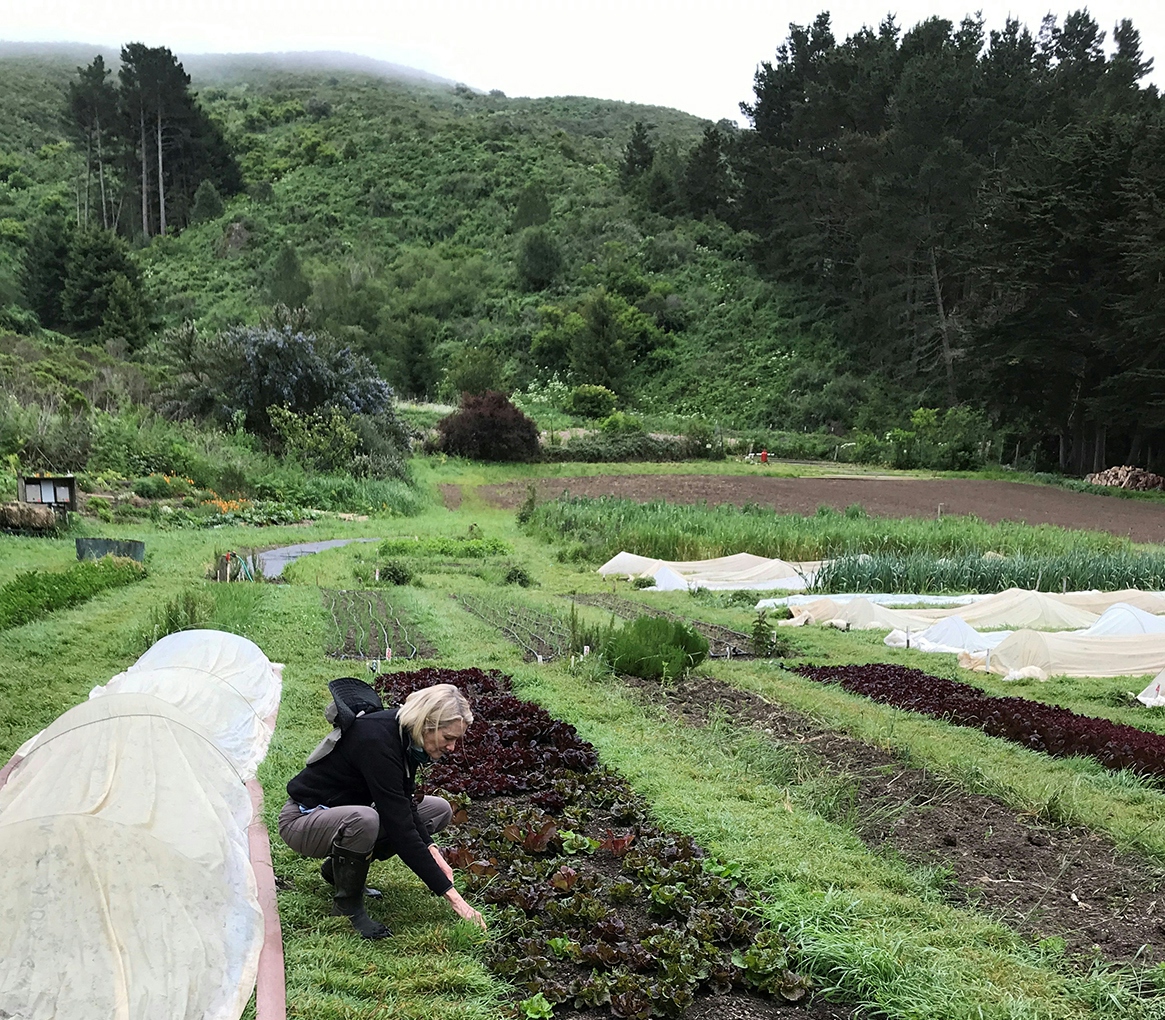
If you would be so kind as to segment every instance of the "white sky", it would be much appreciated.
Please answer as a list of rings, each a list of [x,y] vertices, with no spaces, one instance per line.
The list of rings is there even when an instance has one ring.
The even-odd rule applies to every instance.
[[[416,67],[485,90],[496,88],[511,96],[582,95],[671,106],[714,120],[725,117],[741,120],[737,104],[752,99],[753,74],[760,61],[771,60],[788,33],[788,23],[809,24],[822,9],[832,12],[834,33],[839,41],[865,24],[875,27],[891,11],[903,30],[934,14],[958,22],[965,14],[981,9],[988,32],[1012,15],[1036,32],[1045,13],[1055,13],[1060,23],[1080,2],[1052,8],[1047,0],[889,0],[861,3],[856,0],[718,0],[714,3],[667,0],[429,0],[407,3],[396,0],[186,0],[0,0],[0,39],[11,41],[74,41],[116,46],[129,40],[168,46],[176,53],[342,50]],[[1128,17],[1140,32],[1144,53],[1158,65],[1146,81],[1165,83],[1165,4],[1158,0],[1096,0],[1087,6],[1110,43],[1114,24]]]

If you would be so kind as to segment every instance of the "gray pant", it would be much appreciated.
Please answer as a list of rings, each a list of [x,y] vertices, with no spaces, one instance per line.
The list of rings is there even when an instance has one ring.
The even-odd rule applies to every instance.
[[[379,815],[373,807],[357,805],[318,808],[304,814],[296,802],[288,800],[281,810],[278,822],[279,835],[294,851],[308,857],[323,858],[330,855],[333,844],[357,854],[367,854],[376,848],[380,829]],[[442,798],[426,795],[416,809],[421,821],[430,835],[445,828],[452,818],[452,806]]]

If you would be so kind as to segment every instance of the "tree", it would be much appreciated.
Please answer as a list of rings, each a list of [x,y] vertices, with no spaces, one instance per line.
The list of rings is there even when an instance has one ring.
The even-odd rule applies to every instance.
[[[539,451],[539,432],[536,424],[524,414],[502,393],[488,391],[480,395],[464,394],[459,410],[438,422],[437,427],[442,437],[442,449],[451,454],[487,461],[529,461],[537,458]]]
[[[213,417],[225,424],[240,414],[248,431],[264,436],[272,436],[272,425],[267,408],[280,406],[297,415],[308,415],[329,407],[347,415],[378,416],[391,407],[393,392],[368,359],[328,336],[314,333],[284,314],[281,321],[269,321],[258,326],[233,327],[207,338],[190,329],[171,332],[163,339],[163,354],[173,370],[166,396],[166,410],[184,416]]]
[[[146,238],[155,232],[164,233],[172,226],[188,222],[195,191],[202,181],[210,180],[222,196],[236,193],[242,186],[241,174],[220,130],[197,104],[189,89],[190,78],[169,48],[130,43],[122,48],[119,73],[119,104],[125,137],[134,141],[127,149],[127,163],[136,169],[141,203],[141,231]]]
[[[621,172],[622,179],[625,185],[630,185],[650,170],[654,160],[655,150],[650,140],[647,128],[642,121],[637,121],[633,127],[630,138],[625,148]]]
[[[145,303],[140,292],[124,274],[115,273],[108,284],[105,310],[97,335],[102,341],[122,341],[130,351],[140,348],[149,337],[150,327]]]
[[[621,391],[621,386],[627,367],[625,343],[615,303],[604,290],[598,289],[584,303],[580,312],[586,327],[574,334],[570,357],[571,370],[578,382],[603,386],[617,393]]]
[[[689,157],[683,175],[681,187],[689,212],[697,218],[711,213],[725,219],[730,200],[731,182],[729,165],[724,150],[724,138],[715,127],[710,126],[705,129],[703,137]]]
[[[221,196],[211,180],[203,180],[196,191],[190,212],[190,222],[195,223],[218,219],[224,212],[225,206]]]
[[[42,327],[57,330],[65,325],[62,309],[62,297],[68,274],[68,255],[73,233],[62,211],[58,208],[39,216],[30,226],[22,267],[22,287],[27,304],[36,315]]]
[[[140,303],[140,275],[134,263],[130,260],[127,245],[110,230],[78,230],[73,232],[66,258],[66,277],[61,293],[61,319],[64,326],[77,333],[94,333],[102,327],[109,309],[115,283],[120,293],[117,301],[122,301],[127,291],[138,295],[136,300]]]
[[[544,189],[541,184],[531,183],[524,188],[519,198],[514,214],[512,225],[514,230],[522,230],[528,227],[539,226],[548,222],[551,214],[550,205]]]
[[[296,308],[304,305],[311,294],[311,286],[303,273],[297,251],[290,243],[285,243],[280,249],[270,269],[267,286],[268,296],[273,304],[280,304],[290,308]]]
[[[532,291],[541,291],[552,284],[561,270],[562,258],[559,248],[553,237],[545,229],[533,227],[524,230],[519,240],[516,263],[519,277],[525,289]]]
[[[110,206],[112,195],[107,193],[105,154],[114,138],[117,124],[117,91],[108,79],[112,72],[105,66],[103,56],[98,54],[86,68],[77,67],[78,79],[69,84],[68,123],[74,138],[83,144],[85,152],[86,184],[82,226],[88,228],[90,224],[90,198],[93,166],[96,162],[101,212],[101,227],[107,229],[113,225],[113,215]]]

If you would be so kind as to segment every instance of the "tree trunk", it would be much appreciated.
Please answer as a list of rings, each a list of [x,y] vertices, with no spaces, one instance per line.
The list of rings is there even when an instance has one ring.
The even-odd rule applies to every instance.
[[[141,198],[142,232],[145,239],[151,236],[150,228],[149,205],[148,166],[146,143],[147,136],[144,117],[144,106],[139,106],[139,114],[141,149]]]
[[[86,183],[84,207],[84,223],[86,230],[89,225],[90,197],[91,191],[92,163],[93,133],[91,128],[87,134],[86,169]]]
[[[935,250],[932,245],[929,252],[930,258],[932,280],[939,322],[943,356],[945,367],[949,402],[952,407],[957,404],[957,398],[953,368],[953,350],[950,340],[950,322],[945,312]]]
[[[1059,466],[1062,473],[1067,468],[1068,460],[1068,451],[1067,438],[1062,430],[1059,435]]]
[[[1104,470],[1105,464],[1106,426],[1100,425],[1096,431],[1093,461],[1093,472],[1099,472]]]
[[[99,118],[97,124],[97,139],[98,173],[101,199],[102,225],[104,229],[109,229],[108,201],[106,193],[103,169],[103,158],[102,131]]]
[[[158,171],[159,222],[159,233],[164,236],[167,231],[164,187],[162,140],[162,118],[161,118],[160,103],[156,118],[156,139]]]
[[[1135,465],[1140,458],[1143,436],[1141,428],[1136,428],[1132,437],[1128,454],[1124,463],[1131,465]]]

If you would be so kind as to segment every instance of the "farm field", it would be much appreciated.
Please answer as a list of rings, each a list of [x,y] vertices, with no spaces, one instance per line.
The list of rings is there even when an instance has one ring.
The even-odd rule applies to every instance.
[[[1020,682],[957,670],[953,658],[882,646],[879,635],[803,628],[783,633],[785,658],[711,658],[690,678],[663,684],[613,677],[594,662],[560,654],[573,593],[580,623],[597,628],[643,604],[737,639],[753,630],[752,602],[720,595],[652,594],[600,579],[590,561],[566,561],[515,519],[533,473],[450,463],[417,465],[429,506],[414,517],[343,521],[328,517],[300,527],[168,530],[151,525],[83,523],[79,533],[146,540],[147,579],[0,633],[0,758],[140,655],[168,601],[194,599],[198,624],[241,632],[286,666],[283,706],[269,756],[260,772],[270,830],[284,799],[283,786],[325,731],[326,681],[344,673],[371,678],[427,668],[498,670],[515,691],[573,728],[636,794],[654,826],[691,837],[759,899],[758,923],[788,940],[788,967],[814,985],[812,1005],[783,1006],[741,982],[722,998],[701,983],[687,1018],[848,1017],[858,1010],[887,1017],[1146,1018],[1165,1016],[1165,794],[1157,781],[1076,757],[1058,758],[816,683],[786,667],[884,661],[959,680],[995,695],[1018,695],[1162,735],[1165,713],[1129,704],[1137,680]],[[382,944],[361,943],[342,918],[328,917],[329,896],[315,863],[298,857],[272,837],[286,948],[289,1016],[299,1018],[449,1017],[504,1018],[531,1015],[532,985],[491,972],[492,950],[394,861],[375,865],[373,881],[386,895],[372,910],[398,933]],[[204,577],[221,552],[341,538],[395,539],[384,546],[414,577],[406,586],[370,581],[371,543],[330,549],[287,565],[284,584],[215,584]],[[959,513],[940,488],[970,481],[999,506],[1021,507],[1025,488],[1075,507],[1077,492],[983,481],[905,479],[893,485],[928,488],[913,509],[925,517],[933,495]],[[61,539],[0,538],[0,564],[6,571],[64,569],[73,558],[71,536]],[[1124,537],[1121,513],[1135,510],[1146,535],[1165,534],[1165,507],[1089,496],[1088,527]],[[640,497],[780,480],[661,474],[596,477],[595,486],[635,479]],[[557,1017],[611,1017],[610,1004],[577,1004],[572,997],[554,1006]],[[485,796],[468,824],[480,825],[511,808]],[[876,498],[847,492],[837,500],[877,513]],[[816,484],[890,485],[879,479],[796,479]],[[455,555],[477,540],[493,541],[486,556]],[[498,907],[485,907],[501,940],[507,931]],[[460,502],[452,509],[439,486],[455,486]],[[469,838],[454,828],[442,838],[452,846]],[[575,831],[601,841],[582,816]],[[506,507],[497,505],[497,484],[509,485]]]
[[[818,477],[764,477],[754,474],[733,476],[696,473],[604,476],[598,475],[542,479],[537,484],[539,499],[551,499],[566,491],[575,496],[611,496],[643,501],[659,499],[672,503],[755,504],[787,513],[811,514],[823,505],[839,510],[858,503],[872,516],[897,518],[972,515],[989,522],[1022,521],[1032,525],[1051,524],[1067,528],[1105,531],[1143,543],[1165,543],[1165,506],[1149,502],[1138,502],[1038,485],[962,478]],[[509,482],[482,488],[482,498],[500,507],[515,508],[526,498],[525,482]]]

